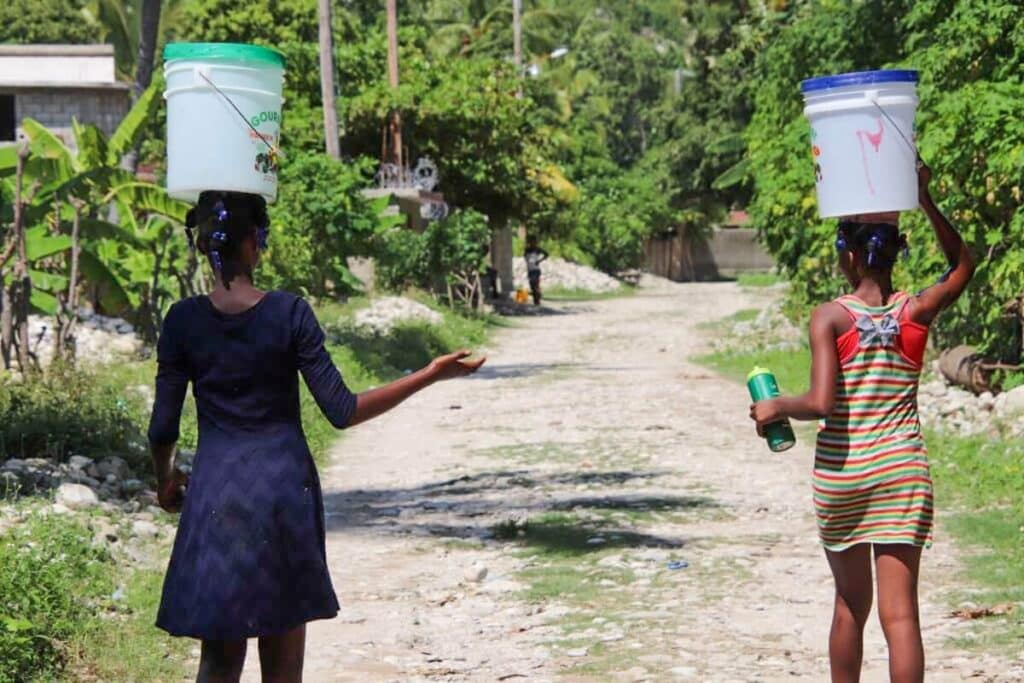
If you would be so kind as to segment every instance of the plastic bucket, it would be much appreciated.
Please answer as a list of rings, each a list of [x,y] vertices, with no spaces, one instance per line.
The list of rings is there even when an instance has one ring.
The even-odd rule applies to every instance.
[[[916,71],[869,71],[810,79],[802,82],[801,87],[805,100],[804,112],[810,124],[812,153],[816,178],[819,215],[824,218],[866,213],[912,210],[919,206],[914,123],[917,103],[916,86],[918,75]]]
[[[195,202],[202,191],[215,190],[258,194],[273,202],[277,193],[278,149],[283,99],[282,92],[285,59],[279,52],[265,47],[227,43],[170,43],[164,49],[167,111],[167,192],[174,198]]]

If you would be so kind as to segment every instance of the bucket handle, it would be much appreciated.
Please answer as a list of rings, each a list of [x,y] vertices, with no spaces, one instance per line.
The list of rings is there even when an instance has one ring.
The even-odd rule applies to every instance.
[[[220,96],[224,98],[256,136],[259,139],[266,145],[272,157],[276,158],[280,158],[281,154],[279,149],[267,141],[256,129],[227,94],[222,91],[204,72],[206,70],[196,67],[195,73],[209,84]]]
[[[916,147],[907,137],[903,132],[898,125],[879,103],[879,90],[869,90],[865,92],[866,98],[876,107],[889,122],[901,137],[917,160],[924,163]]]

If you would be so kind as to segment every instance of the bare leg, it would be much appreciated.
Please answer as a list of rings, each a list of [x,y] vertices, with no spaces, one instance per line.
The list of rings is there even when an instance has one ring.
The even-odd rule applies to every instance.
[[[892,683],[922,683],[924,679],[924,655],[920,625],[917,588],[921,548],[913,545],[892,545],[876,544],[874,548],[878,581],[878,602],[880,622],[889,647],[889,663],[890,679]]]
[[[241,675],[245,659],[247,644],[247,640],[227,641],[211,641],[203,640],[201,647],[201,657],[198,675],[196,679],[197,683],[237,683]]]
[[[303,668],[306,626],[302,625],[283,634],[259,638],[259,650],[263,683],[301,683]]]
[[[873,591],[871,561],[871,545],[859,544],[841,552],[825,551],[835,580],[836,588],[834,612],[829,641],[831,679],[833,683],[859,683],[863,652],[863,630],[871,610]]]

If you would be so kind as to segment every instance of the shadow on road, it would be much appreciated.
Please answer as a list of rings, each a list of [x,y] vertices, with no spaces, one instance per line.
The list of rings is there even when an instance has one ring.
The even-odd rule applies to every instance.
[[[704,496],[681,496],[614,490],[628,483],[644,484],[671,473],[667,471],[629,471],[621,470],[547,473],[529,469],[506,469],[485,472],[406,488],[358,489],[325,492],[327,531],[367,532],[447,538],[479,538],[536,543],[550,547],[561,544],[567,552],[583,552],[620,545],[634,547],[680,547],[684,540],[645,533],[637,529],[644,525],[629,523],[654,515],[720,507],[714,499]],[[609,486],[609,494],[591,491],[581,496],[577,486]],[[590,541],[597,536],[603,539],[600,543]]]

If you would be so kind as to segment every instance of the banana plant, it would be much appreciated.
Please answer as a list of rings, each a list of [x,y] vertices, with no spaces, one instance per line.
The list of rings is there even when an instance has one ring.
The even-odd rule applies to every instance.
[[[170,239],[174,224],[183,222],[187,205],[169,198],[159,186],[139,181],[133,174],[120,167],[121,157],[136,145],[144,127],[159,104],[157,87],[146,89],[109,139],[96,126],[72,123],[77,154],[46,127],[29,118],[21,123],[28,140],[30,155],[25,166],[25,185],[29,190],[25,205],[26,241],[33,285],[32,306],[42,313],[55,313],[58,303],[57,294],[69,285],[61,270],[64,255],[72,246],[67,227],[75,219],[69,198],[86,202],[81,221],[80,269],[84,284],[94,303],[104,312],[121,315],[142,310],[150,311],[146,327],[158,325],[162,306],[152,293],[168,289],[164,284],[154,288],[153,280],[167,281],[169,269],[182,268],[188,257],[176,252],[170,260],[174,240]],[[16,150],[0,148],[0,195],[13,196],[13,167],[16,162]],[[0,223],[11,223],[10,202],[3,202],[4,209],[0,209]],[[144,261],[149,269],[145,287],[137,270]]]

